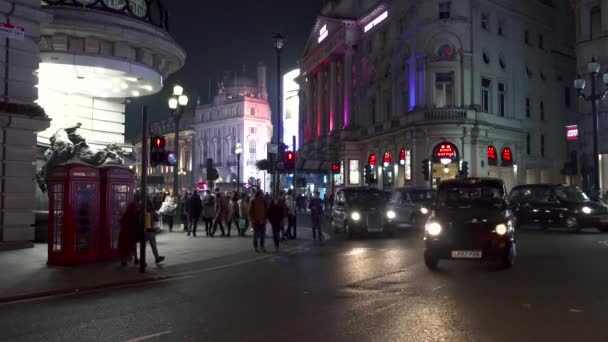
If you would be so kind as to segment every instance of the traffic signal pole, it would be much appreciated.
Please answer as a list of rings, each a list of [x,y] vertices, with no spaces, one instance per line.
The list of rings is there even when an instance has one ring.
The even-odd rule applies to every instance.
[[[144,273],[146,265],[145,261],[146,259],[145,252],[146,248],[145,227],[145,216],[147,209],[147,197],[148,199],[147,184],[148,158],[148,137],[149,133],[148,122],[148,115],[147,106],[143,106],[142,111],[143,134],[142,135],[142,151],[141,178],[141,207],[142,209],[140,217],[140,225],[139,229],[141,229],[140,234],[140,273]]]
[[[292,146],[294,153],[294,166],[293,173],[294,191],[294,195],[293,200],[295,204],[296,202],[298,197],[297,188],[298,190],[297,183],[297,162],[296,137],[295,134],[292,138]],[[292,237],[294,239],[298,238],[297,237],[297,207],[296,209],[294,219],[294,229]]]

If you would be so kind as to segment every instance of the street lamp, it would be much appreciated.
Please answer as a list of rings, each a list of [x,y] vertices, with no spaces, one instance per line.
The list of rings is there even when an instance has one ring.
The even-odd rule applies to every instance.
[[[277,33],[273,38],[273,44],[277,53],[277,121],[277,146],[280,146],[282,142],[282,119],[281,100],[282,96],[281,91],[282,86],[281,81],[282,81],[281,72],[281,57],[280,59],[281,52],[286,42],[286,38],[279,33]],[[275,189],[274,193],[278,195],[279,189],[280,174],[277,166],[279,161],[283,161],[284,155],[279,152],[275,161]]]
[[[173,191],[173,196],[178,196],[178,182],[179,160],[179,122],[185,110],[188,103],[188,98],[184,93],[184,88],[176,84],[173,89],[173,93],[168,101],[168,105],[172,113],[175,122],[174,143],[174,149],[175,157],[178,163],[174,166],[173,173],[174,178]]]
[[[578,96],[591,103],[593,120],[593,158],[592,181],[593,186],[591,194],[593,198],[598,199],[600,195],[600,181],[599,172],[600,168],[599,155],[598,132],[598,104],[603,101],[608,93],[608,73],[603,73],[602,80],[604,84],[604,89],[598,92],[596,88],[596,79],[600,72],[601,65],[592,58],[592,61],[587,66],[587,71],[590,78],[591,88],[591,92],[588,96],[583,93],[586,85],[585,79],[579,74],[577,78],[574,82],[574,86],[577,91]]]
[[[242,148],[241,144],[237,142],[235,148],[235,153],[237,157],[237,177],[236,188],[235,190],[238,194],[240,187],[239,188],[240,181],[240,159],[242,152]]]

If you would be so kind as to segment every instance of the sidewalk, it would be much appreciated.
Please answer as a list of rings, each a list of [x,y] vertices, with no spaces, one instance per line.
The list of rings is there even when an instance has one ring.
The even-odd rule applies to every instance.
[[[169,233],[165,227],[164,232],[157,235],[159,253],[166,257],[165,261],[156,266],[150,247],[146,248],[147,266],[145,275],[140,273],[137,266],[130,262],[128,266],[121,266],[119,262],[103,262],[72,267],[47,266],[47,244],[36,244],[34,248],[0,252],[0,303],[26,299],[120,285],[156,280],[170,277],[176,273],[180,266],[233,256],[238,259],[245,260],[261,256],[253,251],[252,242],[252,233],[248,232],[246,237],[237,237],[234,228],[231,237],[205,237],[204,224],[201,231],[197,232],[198,237],[188,237],[179,225],[175,227],[173,232]],[[305,218],[298,228],[298,240],[292,240],[282,245],[282,252],[287,252],[312,241],[312,233],[310,228],[303,226],[309,223]],[[269,252],[274,250],[270,226],[267,226],[266,247]]]

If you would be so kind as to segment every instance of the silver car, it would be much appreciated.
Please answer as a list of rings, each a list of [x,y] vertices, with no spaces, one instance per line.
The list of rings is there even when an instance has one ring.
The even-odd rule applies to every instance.
[[[392,223],[397,229],[407,229],[416,230],[421,229],[433,209],[436,196],[436,191],[426,188],[406,187],[404,188],[397,188],[394,192],[392,197],[388,204],[388,208],[395,212],[396,216]]]

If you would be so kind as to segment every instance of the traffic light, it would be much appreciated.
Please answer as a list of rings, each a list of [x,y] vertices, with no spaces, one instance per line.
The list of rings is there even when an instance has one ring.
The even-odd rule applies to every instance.
[[[341,169],[339,164],[335,163],[333,163],[331,169],[332,167],[332,174],[335,175],[339,174]]]
[[[295,152],[291,151],[289,151],[285,153],[285,169],[288,170],[294,170],[295,168],[295,163],[296,157]]]
[[[426,159],[422,161],[422,172],[425,181],[429,181],[430,177],[430,166],[431,168],[430,161],[427,159]]]
[[[163,136],[155,136],[151,138],[150,145],[150,165],[154,167],[155,166],[165,163],[166,155],[165,149],[166,141]]]

